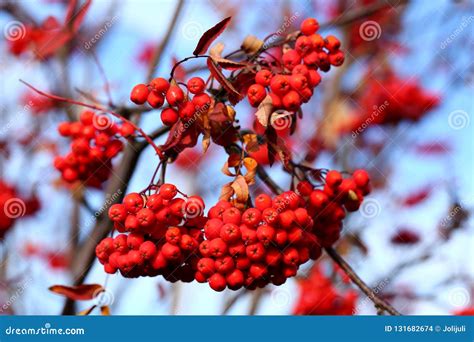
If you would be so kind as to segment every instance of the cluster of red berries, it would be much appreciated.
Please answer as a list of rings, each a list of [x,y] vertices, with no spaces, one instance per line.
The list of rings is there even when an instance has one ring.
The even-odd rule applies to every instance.
[[[0,179],[0,240],[2,240],[7,232],[13,225],[18,218],[25,216],[31,215],[40,209],[40,203],[37,197],[33,196],[29,198],[20,198],[15,187]]]
[[[346,211],[352,212],[358,210],[364,198],[370,191],[369,176],[365,170],[357,170],[349,177],[344,178],[340,172],[333,170],[327,172],[323,189],[315,189],[312,184],[306,181],[300,182],[297,187],[298,193],[306,199],[308,212],[313,219],[314,223],[312,232],[316,235],[321,246],[328,247],[335,243],[339,239],[342,226],[342,222],[346,215]]]
[[[114,223],[114,227],[120,234],[115,237],[102,240],[96,248],[96,255],[107,273],[114,273],[118,270],[126,277],[163,275],[169,281],[189,281],[207,282],[214,291],[222,291],[226,288],[236,290],[241,288],[254,289],[268,284],[281,285],[290,277],[295,276],[299,267],[310,259],[315,260],[321,255],[321,247],[331,246],[339,237],[346,211],[354,211],[358,209],[365,195],[370,191],[369,178],[365,170],[357,170],[349,177],[344,178],[340,172],[327,171],[323,190],[315,189],[311,183],[305,181],[298,183],[297,192],[288,191],[273,198],[265,194],[257,195],[254,206],[241,211],[230,202],[220,201],[208,211],[208,217],[203,216],[205,202],[198,196],[180,198],[176,187],[171,184],[162,184],[154,195],[147,196],[137,193],[126,194],[123,203],[113,205],[109,211],[109,217]]]
[[[401,121],[418,121],[428,112],[434,108],[439,104],[440,97],[423,89],[416,81],[408,81],[390,73],[388,77],[381,79],[369,81],[364,92],[363,92],[358,100],[359,108],[363,108],[355,114],[348,126],[347,129],[353,132],[359,131],[366,126],[398,123]]]
[[[339,289],[335,287],[331,278],[325,275],[320,267],[315,266],[311,271],[309,278],[298,281],[299,289],[299,296],[293,311],[294,315],[354,315],[358,296],[356,291],[349,289]],[[343,279],[343,283],[348,283],[348,279]],[[336,271],[335,275],[339,274]]]
[[[308,102],[313,94],[313,89],[322,81],[317,69],[325,72],[329,71],[331,66],[340,66],[344,61],[344,54],[340,49],[340,41],[335,37],[330,35],[325,38],[316,33],[319,28],[319,23],[313,18],[308,18],[301,23],[301,34],[296,40],[294,48],[285,49],[279,65],[269,68],[263,68],[255,74],[255,83],[248,88],[247,95],[251,105],[257,107],[267,95],[271,96],[274,108],[295,111],[304,103]]]
[[[163,275],[166,279],[173,282],[179,280],[187,282],[194,280],[194,271],[198,258],[196,253],[200,243],[203,239],[202,228],[206,220],[204,216],[204,202],[199,196],[179,197],[177,188],[172,184],[162,184],[157,193],[147,196],[137,193],[130,193],[125,196],[122,203],[111,206],[108,213],[109,217],[114,223],[114,227],[120,234],[114,238],[108,237],[101,241],[96,248],[96,254],[99,260],[104,266],[106,272],[112,274],[119,270],[124,277],[131,277]]]
[[[161,119],[164,125],[169,126],[173,126],[180,118],[183,122],[187,122],[197,115],[209,109],[211,104],[211,97],[205,93],[206,85],[205,81],[199,77],[194,77],[188,80],[186,86],[186,93],[179,85],[174,82],[170,83],[164,78],[159,77],[154,79],[148,84],[139,84],[134,87],[131,92],[130,98],[134,103],[142,105],[146,102],[153,108],[157,109],[162,107],[166,101],[169,107],[163,109],[161,113]],[[192,100],[189,94],[193,94]]]
[[[119,137],[128,137],[135,133],[135,128],[129,123],[125,122],[119,125],[105,115],[98,115],[90,111],[82,112],[78,121],[72,122],[63,122],[58,126],[58,130],[61,135],[72,139],[71,147],[71,151],[64,156],[57,156],[54,160],[54,167],[61,172],[63,180],[67,182],[72,183],[79,180],[90,186],[99,188],[109,177],[112,168],[111,161],[123,148],[123,143]]]
[[[291,190],[273,198],[265,194],[261,194],[255,198],[255,208],[249,208],[242,212],[227,201],[221,201],[211,208],[208,215],[209,219],[204,228],[205,241],[201,242],[199,250],[202,257],[197,264],[196,281],[201,282],[209,282],[210,287],[216,291],[222,291],[227,287],[233,291],[241,288],[254,289],[258,287],[263,287],[270,283],[277,285],[284,284],[287,278],[295,276],[299,267],[311,259],[316,260],[322,253],[315,235],[309,233],[313,225],[313,221],[305,207],[305,202],[302,197]]]

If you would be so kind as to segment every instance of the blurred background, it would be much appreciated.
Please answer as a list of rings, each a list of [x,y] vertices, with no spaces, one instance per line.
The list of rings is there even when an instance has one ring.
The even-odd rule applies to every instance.
[[[88,102],[132,107],[128,96],[133,85],[146,81],[156,48],[164,50],[152,75],[167,77],[175,62],[191,55],[202,33],[222,19],[232,15],[231,26],[216,40],[225,44],[225,53],[237,50],[249,33],[262,39],[272,33],[283,36],[297,30],[304,18],[315,17],[321,24],[320,34],[339,36],[346,57],[344,66],[326,73],[312,100],[303,107],[304,116],[294,134],[285,138],[295,160],[317,168],[331,168],[349,171],[366,167],[372,178],[373,190],[358,212],[348,215],[337,249],[374,291],[404,314],[472,314],[474,305],[474,245],[472,211],[474,207],[473,150],[474,2],[442,0],[436,2],[375,0],[231,1],[218,0],[172,1],[93,1],[75,36],[43,41],[48,53],[38,56],[24,40],[30,29],[53,30],[64,23],[68,6],[67,1],[1,1],[0,6],[0,27],[2,31],[0,70],[0,215],[1,236],[0,309],[2,314],[61,314],[65,299],[47,290],[54,284],[70,285],[78,274],[85,275],[84,283],[106,283],[105,300],[113,314],[347,314],[377,314],[373,304],[324,257],[300,270],[297,277],[278,287],[266,287],[264,291],[215,293],[206,284],[171,284],[160,278],[123,279],[120,275],[107,276],[96,260],[87,274],[79,269],[77,259],[83,257],[81,247],[90,239],[104,205],[127,192],[146,188],[156,167],[156,157],[149,147],[142,152],[131,177],[115,189],[73,188],[63,182],[52,164],[55,156],[66,152],[70,142],[57,134],[57,124],[81,113],[78,106],[61,106],[32,92],[18,80],[25,80],[39,89]],[[217,202],[221,187],[230,180],[220,172],[228,155],[215,144],[203,156],[200,142],[195,148],[185,150],[168,169],[167,180],[177,184],[184,193],[201,195],[208,204]],[[278,161],[270,168],[264,145],[253,156],[284,189],[291,181]],[[180,67],[176,76],[209,75],[203,60],[194,60]],[[235,107],[241,127],[252,127],[255,110],[244,101]],[[139,125],[148,133],[160,128],[159,110],[142,113]],[[259,179],[252,192],[269,192]],[[16,199],[16,209],[8,213],[5,207]],[[79,302],[77,311],[91,306],[91,302]],[[125,161],[120,157],[113,161],[117,169]]]

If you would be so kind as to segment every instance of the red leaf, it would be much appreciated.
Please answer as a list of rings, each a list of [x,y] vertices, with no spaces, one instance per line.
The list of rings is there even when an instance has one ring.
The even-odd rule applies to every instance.
[[[210,71],[212,75],[223,87],[227,92],[230,103],[234,105],[238,103],[243,97],[225,77],[222,73],[218,66],[215,64],[212,58],[208,58],[207,60],[207,64]]]
[[[98,284],[82,284],[84,285],[75,286],[67,287],[69,286],[55,285],[50,287],[49,290],[53,292],[64,296],[70,299],[75,300],[90,300],[96,297],[97,294],[103,289],[102,285]]]
[[[247,66],[247,63],[242,62],[238,62],[225,59],[221,58],[216,59],[215,57],[214,60],[214,61],[221,67],[226,70],[232,71],[237,70],[238,70]]]
[[[401,200],[403,206],[409,207],[414,206],[422,202],[427,199],[430,195],[432,191],[432,187],[431,186],[427,186],[424,188],[420,189],[406,197]]]
[[[226,28],[230,22],[231,18],[232,17],[228,17],[223,20],[205,32],[201,37],[193,53],[195,56],[200,55],[206,53],[209,47],[212,43]]]

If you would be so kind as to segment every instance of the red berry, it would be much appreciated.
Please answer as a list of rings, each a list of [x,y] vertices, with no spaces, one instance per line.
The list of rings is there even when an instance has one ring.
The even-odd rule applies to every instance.
[[[324,46],[331,52],[335,52],[339,50],[341,44],[339,40],[335,36],[331,35],[328,35],[324,41],[325,45]]]
[[[209,280],[209,284],[212,289],[219,292],[223,291],[226,287],[226,280],[224,276],[218,273],[216,273],[210,277]]]
[[[180,87],[176,85],[171,85],[167,91],[166,94],[166,99],[170,106],[175,106],[184,101],[185,96],[184,93]]]
[[[178,260],[181,256],[181,251],[179,247],[175,245],[171,244],[167,242],[162,247],[161,252],[163,255],[163,257],[169,261],[174,261]]]
[[[232,207],[225,210],[222,215],[222,221],[225,223],[231,223],[235,225],[240,225],[241,221],[242,214],[241,214],[240,210],[234,207]]]
[[[147,85],[143,84],[138,84],[132,89],[130,97],[131,101],[137,104],[144,104],[147,100],[149,93],[149,91]]]
[[[234,269],[233,271],[226,276],[226,281],[229,288],[233,290],[237,290],[243,286],[244,280],[244,276],[242,271],[238,269]]]
[[[223,225],[220,231],[220,237],[227,243],[231,243],[235,242],[239,240],[241,236],[241,232],[239,227],[236,225],[232,223],[228,223]]]
[[[263,100],[266,96],[266,92],[265,87],[259,84],[252,84],[248,89],[247,94],[250,104],[254,107],[258,107],[258,106]]]
[[[300,29],[303,34],[308,36],[314,34],[319,28],[319,24],[317,20],[313,18],[306,18],[301,24]]]
[[[109,218],[113,221],[124,221],[127,216],[127,211],[126,207],[122,204],[115,204],[110,207],[108,212]]]
[[[159,77],[154,79],[150,82],[150,87],[160,94],[162,94],[166,93],[170,86],[169,82],[166,79]]]
[[[272,200],[270,196],[266,194],[261,194],[257,196],[255,200],[255,206],[261,211],[271,207],[272,205]]]
[[[326,183],[329,187],[334,188],[335,188],[341,184],[342,182],[342,176],[339,171],[331,170],[327,172],[326,177]]]
[[[175,109],[171,108],[167,108],[161,111],[161,119],[164,125],[168,126],[172,126],[173,125],[177,122],[179,118],[179,114],[178,113]]]
[[[284,95],[290,90],[290,86],[289,82],[288,77],[287,77],[283,75],[277,75],[272,78],[270,85],[271,90],[276,94],[279,96],[283,96]]]
[[[367,172],[367,171],[360,169],[355,171],[354,172],[352,176],[352,177],[355,183],[359,188],[363,188],[367,186],[369,182],[369,176]]]
[[[148,260],[154,257],[157,251],[156,246],[152,241],[144,241],[140,246],[139,251],[145,260]]]
[[[127,209],[130,213],[136,213],[141,209],[143,208],[144,204],[144,203],[143,199],[141,195],[137,193],[130,193],[125,196],[123,200],[123,203]]]
[[[211,100],[210,96],[205,93],[195,95],[192,100],[192,103],[198,115],[201,115],[209,110],[211,102]]]
[[[289,50],[283,54],[282,58],[283,64],[287,69],[291,71],[294,67],[301,63],[301,57],[299,53],[295,50],[291,49]]]
[[[272,78],[273,76],[271,71],[266,69],[264,69],[259,71],[258,71],[255,76],[255,81],[256,83],[265,87],[269,86]]]
[[[164,103],[164,97],[160,94],[154,91],[151,91],[148,96],[147,99],[148,104],[153,108],[160,108]]]
[[[175,185],[167,183],[166,183],[162,185],[161,186],[159,190],[159,194],[162,198],[166,200],[170,200],[174,198],[177,194],[177,189]]]
[[[208,277],[215,273],[215,263],[213,259],[209,258],[201,258],[198,263],[197,266],[198,271],[202,273],[204,276]]]
[[[192,77],[187,83],[188,90],[193,94],[199,94],[203,92],[204,92],[206,86],[204,81],[202,78],[198,77]]]

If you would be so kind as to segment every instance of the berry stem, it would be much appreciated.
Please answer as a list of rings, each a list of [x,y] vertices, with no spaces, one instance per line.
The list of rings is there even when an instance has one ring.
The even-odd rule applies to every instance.
[[[161,160],[165,157],[163,153],[159,148],[153,141],[141,128],[137,126],[131,121],[125,118],[121,115],[117,113],[102,107],[95,105],[82,102],[67,98],[44,92],[36,88],[30,84],[20,79],[20,82],[24,84],[31,89],[37,93],[48,98],[58,101],[69,103],[81,106],[95,110],[104,112],[108,113],[121,120],[130,124],[135,130],[139,132],[142,137],[153,147]]]
[[[174,74],[178,66],[192,59],[203,58],[208,58],[211,56],[207,55],[196,55],[198,56],[193,55],[185,58],[177,62],[173,67],[170,73],[169,83],[170,82],[174,79]]]

